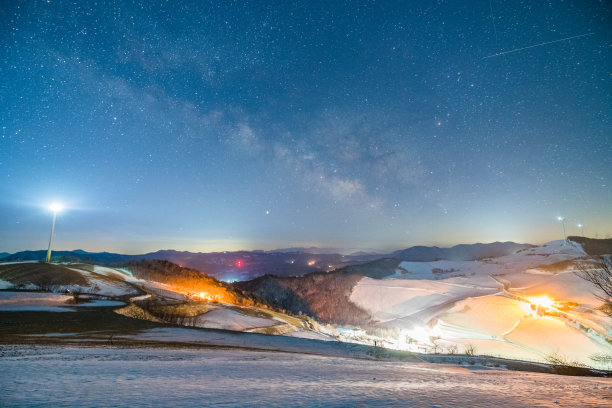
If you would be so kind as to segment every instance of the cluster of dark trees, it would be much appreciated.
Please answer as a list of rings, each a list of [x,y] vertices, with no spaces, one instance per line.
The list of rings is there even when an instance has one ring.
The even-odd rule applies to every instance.
[[[250,294],[262,302],[297,315],[302,313],[314,317],[317,321],[356,325],[365,324],[369,317],[367,313],[349,300],[352,289],[363,276],[355,273],[345,273],[341,271],[329,272],[331,273],[318,272],[311,273],[301,277],[279,277],[268,275],[250,281],[233,283],[236,288]]]

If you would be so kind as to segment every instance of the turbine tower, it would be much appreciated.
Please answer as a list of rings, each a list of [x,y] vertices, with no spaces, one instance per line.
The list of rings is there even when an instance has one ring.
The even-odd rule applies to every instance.
[[[52,226],[48,249],[46,257],[46,262],[49,263],[51,258],[52,245],[54,236],[54,233],[56,218],[57,213],[62,210],[62,205],[57,203],[54,203],[50,205],[50,209],[53,213],[53,217]]]
[[[561,221],[563,229],[563,233],[564,241],[563,243],[564,247],[567,243],[567,240],[565,226],[565,217],[560,216],[557,218],[560,222]]]

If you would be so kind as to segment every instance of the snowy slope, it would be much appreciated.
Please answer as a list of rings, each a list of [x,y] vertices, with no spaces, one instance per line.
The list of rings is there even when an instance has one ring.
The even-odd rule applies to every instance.
[[[570,263],[555,264],[564,261],[589,259],[579,244],[554,241],[537,247],[521,250],[514,254],[492,259],[471,261],[402,262],[394,275],[382,280],[364,278],[352,289],[350,301],[368,312],[378,326],[400,330],[399,339],[388,339],[394,347],[420,351],[461,351],[473,345],[478,353],[541,361],[553,358],[598,367],[592,356],[612,355],[612,319],[595,309],[602,303],[593,294],[594,288],[575,274]],[[538,308],[535,303],[541,297],[546,297],[553,305]]]
[[[88,283],[87,287],[77,287],[67,288],[73,291],[78,290],[85,293],[92,293],[105,296],[119,296],[140,294],[142,292],[128,283],[138,282],[134,278],[118,270],[104,267],[94,266],[92,272],[81,268],[70,268],[80,273],[87,279]]]
[[[48,311],[61,312],[70,311],[70,309],[62,306],[66,306],[67,302],[73,297],[59,294],[51,293],[21,292],[7,292],[0,292],[0,311]]]
[[[0,289],[19,289],[49,291],[62,294],[67,292],[89,294],[112,297],[141,294],[142,293],[138,288],[140,282],[122,270],[83,264],[48,264],[36,262],[14,262],[0,265]]]
[[[168,284],[137,279],[127,270],[84,264],[36,264],[34,268],[30,267],[18,268],[19,264],[14,263],[8,275],[16,282],[0,281],[0,289],[13,289],[18,286],[31,292],[0,292],[0,311],[41,311],[58,312],[73,311],[80,305],[72,305],[67,302],[73,300],[72,294],[79,293],[81,300],[89,295],[126,299],[128,296],[131,302],[136,302],[149,299],[156,299],[162,304],[187,304],[203,306],[198,315],[186,314],[188,319],[177,323],[204,328],[254,332],[307,338],[330,339],[327,335],[314,331],[307,327],[302,320],[282,314],[253,307],[238,307],[232,304],[226,304],[219,302],[212,303],[196,300]],[[35,281],[41,271],[51,275],[63,274],[63,284],[47,284],[47,290],[40,293],[30,291],[42,290],[41,285],[25,282]],[[123,302],[95,301],[82,304],[89,306],[122,306]],[[128,311],[119,311],[119,313],[132,316]],[[140,295],[146,291],[148,295]]]
[[[364,277],[353,290],[349,299],[354,303],[369,312],[375,319],[384,322],[393,321],[393,327],[408,327],[417,322],[425,322],[446,306],[467,297],[480,296],[502,291],[502,286],[488,275],[469,278],[451,278],[443,280],[422,280],[392,279],[378,280]]]
[[[535,247],[521,250],[514,254],[485,260],[473,261],[455,261],[443,260],[428,262],[401,262],[395,274],[386,279],[437,279],[461,276],[470,276],[476,274],[500,274],[514,272],[524,272],[528,270],[532,273],[548,273],[535,269],[541,265],[550,265],[558,262],[588,257],[579,244],[569,241],[565,246],[563,239]]]
[[[195,326],[199,327],[230,330],[239,331],[245,331],[257,328],[279,325],[279,322],[272,319],[250,316],[246,315],[235,310],[223,308],[215,308],[212,310],[197,317]]]
[[[101,307],[119,306],[124,304],[123,302],[107,300],[89,299],[82,299],[83,303],[74,304],[72,301],[74,297],[60,294],[44,292],[45,293],[36,292],[2,291],[0,294],[0,311],[31,311],[54,312],[74,312],[80,307]]]

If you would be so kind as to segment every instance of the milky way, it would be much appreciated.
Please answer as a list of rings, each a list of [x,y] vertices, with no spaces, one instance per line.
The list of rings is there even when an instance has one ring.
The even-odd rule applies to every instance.
[[[2,45],[0,49],[0,252],[45,248],[51,223],[47,203],[60,200],[68,208],[57,217],[56,248],[135,253],[164,248],[206,251],[311,245],[384,250],[419,244],[450,244],[510,240],[537,243],[563,237],[557,216],[565,216],[569,234],[580,234],[579,222],[589,236],[605,237],[612,232],[611,49],[612,31],[610,6],[607,2],[585,1],[564,2],[532,0],[520,2],[494,1],[468,2],[290,2],[28,1],[4,2],[0,15]]]

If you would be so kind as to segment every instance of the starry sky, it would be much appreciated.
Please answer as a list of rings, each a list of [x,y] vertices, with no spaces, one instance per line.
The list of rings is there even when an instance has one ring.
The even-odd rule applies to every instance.
[[[47,204],[58,200],[67,207],[57,217],[55,248],[138,253],[170,248],[202,252],[315,245],[353,249],[393,250],[419,244],[446,246],[461,243],[507,241],[538,243],[562,238],[562,227],[556,216],[565,216],[568,235],[582,233],[576,225],[583,222],[586,236],[603,238],[612,233],[612,143],[611,120],[612,16],[610,2],[585,0],[377,1],[32,1],[1,1],[0,18],[0,252],[47,248],[52,216]]]

